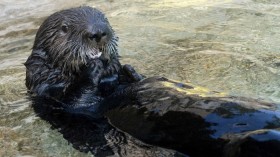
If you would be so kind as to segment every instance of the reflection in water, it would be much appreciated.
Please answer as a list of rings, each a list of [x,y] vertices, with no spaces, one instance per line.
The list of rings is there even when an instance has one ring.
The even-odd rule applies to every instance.
[[[122,57],[122,62],[134,65],[138,71],[147,76],[161,75],[184,82],[190,81],[194,83],[214,90],[270,99],[280,102],[279,64],[280,60],[279,56],[280,42],[279,33],[280,9],[279,0],[215,0],[211,1],[201,0],[194,1],[166,0],[152,0],[148,1],[138,0],[132,2],[128,0],[118,1],[108,1],[104,0],[90,1],[81,0],[69,3],[61,0],[46,0],[40,1],[30,0],[16,1],[0,1],[0,4],[0,87],[0,156],[30,155],[39,156],[54,156],[58,154],[65,156],[90,156],[90,154],[79,152],[70,145],[57,130],[50,129],[51,125],[36,116],[29,100],[26,99],[25,76],[25,69],[23,64],[30,53],[36,31],[43,20],[53,12],[61,9],[84,4],[97,7],[104,11],[120,38],[120,49]]]

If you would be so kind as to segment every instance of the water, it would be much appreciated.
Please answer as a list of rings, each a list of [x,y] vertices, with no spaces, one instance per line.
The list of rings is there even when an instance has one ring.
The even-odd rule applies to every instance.
[[[0,156],[92,156],[90,152],[83,153],[73,147],[74,142],[69,142],[59,130],[49,123],[36,116],[30,102],[26,96],[26,89],[24,84],[25,74],[25,68],[23,64],[30,53],[36,31],[43,20],[52,13],[63,8],[67,8],[82,5],[87,5],[99,8],[107,15],[111,24],[120,38],[120,49],[122,57],[121,62],[131,64],[141,73],[147,76],[161,75],[166,77],[184,82],[189,82],[215,90],[232,94],[265,99],[280,102],[280,84],[278,80],[280,72],[280,2],[276,0],[151,0],[137,0],[133,1],[127,0],[118,1],[110,0],[85,1],[81,0],[65,4],[62,0],[46,0],[42,1],[28,0],[17,1],[13,0],[0,0],[0,6],[0,118]],[[134,139],[128,139],[122,140],[123,135],[112,129],[105,135],[109,145],[103,146],[113,148],[112,152],[125,155],[137,154],[156,155],[168,155],[171,151],[154,147],[148,150],[139,146]],[[117,139],[112,138],[116,134]],[[119,144],[123,141],[127,142],[123,144]]]

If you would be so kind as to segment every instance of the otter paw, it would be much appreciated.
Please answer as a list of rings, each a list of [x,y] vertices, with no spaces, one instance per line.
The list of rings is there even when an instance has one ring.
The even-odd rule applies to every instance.
[[[126,64],[125,66],[124,64],[122,69],[125,76],[129,78],[127,79],[130,80],[132,82],[137,82],[143,79],[144,77],[136,72],[134,68],[130,65]]]
[[[96,59],[92,61],[91,62],[87,67],[86,71],[85,71],[88,78],[93,85],[96,86],[98,85],[102,77],[103,71],[104,71],[104,67],[102,61],[98,59]]]
[[[103,73],[103,75],[104,77],[111,76],[115,74],[119,73],[119,72],[121,69],[121,65],[118,63],[111,63],[110,65],[106,67]]]

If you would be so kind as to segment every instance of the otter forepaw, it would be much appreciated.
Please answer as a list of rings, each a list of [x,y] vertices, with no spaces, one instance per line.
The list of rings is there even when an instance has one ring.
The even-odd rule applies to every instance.
[[[102,61],[98,60],[100,59],[97,59],[93,60],[87,68],[86,73],[88,78],[92,84],[92,85],[96,87],[99,83],[103,75],[104,67]]]
[[[122,69],[124,74],[125,74],[126,78],[127,76],[129,80],[131,82],[137,82],[143,79],[144,79],[144,77],[136,72],[136,70],[130,65],[127,64],[123,65]]]
[[[121,65],[117,63],[113,64],[109,65],[111,66],[106,67],[103,73],[104,78],[105,77],[110,76],[116,74],[118,74],[121,69]]]

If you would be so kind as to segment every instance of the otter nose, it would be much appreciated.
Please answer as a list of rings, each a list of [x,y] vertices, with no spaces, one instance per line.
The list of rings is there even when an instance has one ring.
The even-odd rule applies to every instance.
[[[90,40],[94,41],[94,39],[97,43],[101,41],[101,39],[107,36],[107,33],[104,31],[99,31],[90,33],[89,34],[88,36]]]

